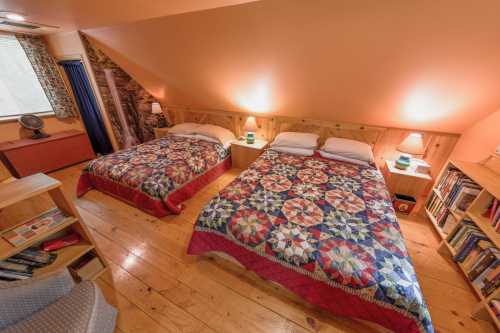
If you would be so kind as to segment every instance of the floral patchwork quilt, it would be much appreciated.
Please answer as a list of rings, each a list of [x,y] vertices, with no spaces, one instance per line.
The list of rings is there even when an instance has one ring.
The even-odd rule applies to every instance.
[[[267,150],[264,154],[208,204],[200,214],[188,250],[189,254],[201,254],[207,252],[225,252],[264,278],[278,283],[312,303],[337,315],[349,316],[372,321],[398,332],[433,332],[431,320],[399,227],[383,177],[375,167],[358,165],[325,159],[318,156],[304,157]]]
[[[141,209],[156,216],[162,216],[172,213],[180,212],[180,203],[193,195],[199,189],[220,175],[231,166],[228,149],[219,144],[197,139],[168,135],[160,139],[151,141],[140,145],[98,158],[90,162],[81,175],[77,190],[78,197],[84,194],[89,190],[94,188],[112,195],[132,204]]]

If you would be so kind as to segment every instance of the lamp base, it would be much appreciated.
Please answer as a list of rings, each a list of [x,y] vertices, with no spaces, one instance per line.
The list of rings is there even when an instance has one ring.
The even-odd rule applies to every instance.
[[[246,138],[246,140],[247,144],[251,144],[255,143],[255,137],[254,133],[248,132]]]

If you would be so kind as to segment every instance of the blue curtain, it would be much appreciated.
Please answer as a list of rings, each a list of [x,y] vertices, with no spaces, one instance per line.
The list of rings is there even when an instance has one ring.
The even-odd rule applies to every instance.
[[[83,65],[80,60],[60,61],[59,63],[64,69],[70,82],[75,98],[79,107],[82,118],[90,139],[94,152],[105,155],[111,153],[113,149],[107,134],[97,102]]]

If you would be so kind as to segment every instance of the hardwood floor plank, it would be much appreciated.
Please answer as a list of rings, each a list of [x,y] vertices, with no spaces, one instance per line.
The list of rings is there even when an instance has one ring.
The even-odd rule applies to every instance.
[[[125,333],[161,333],[165,332],[170,333],[171,331],[161,326],[144,312],[129,301],[122,295],[101,279],[96,281],[107,301],[112,305],[118,309],[117,328],[121,331]]]
[[[197,279],[186,285],[186,281],[180,283],[155,267],[151,266],[140,257],[136,256],[112,242],[97,231],[91,229],[97,243],[101,248],[107,259],[116,264],[121,266],[131,274],[146,283],[152,288],[162,289],[161,294],[178,306],[184,309],[218,331],[231,332],[236,329],[243,332],[261,332],[274,331],[283,326],[283,319],[274,312],[253,302],[247,300],[240,295],[197,272]],[[309,331],[328,332],[328,330],[315,327]],[[217,313],[210,314],[209,309],[217,309]],[[151,275],[154,271],[156,279],[151,279]],[[117,240],[116,233],[112,239]],[[288,323],[287,328],[294,325]],[[255,319],[265,319],[263,322]],[[88,224],[92,228],[96,225]],[[163,280],[165,285],[160,285]],[[315,319],[309,318],[309,322]],[[294,331],[300,331],[297,327]],[[189,271],[186,270],[183,276]],[[149,280],[149,285],[145,279]],[[271,326],[272,323],[278,323]]]
[[[99,282],[107,298],[111,298],[120,310],[118,332],[161,332],[182,330],[177,321],[181,318],[188,321],[186,328],[209,332],[213,331],[270,332],[378,332],[383,331],[371,324],[333,316],[303,305],[277,292],[272,285],[238,267],[228,267],[212,260],[187,256],[186,250],[193,226],[200,211],[208,201],[237,176],[241,170],[232,169],[200,191],[197,195],[186,202],[186,208],[177,216],[168,216],[161,219],[155,218],[111,197],[93,190],[75,202],[85,221],[95,235],[98,244],[114,267],[111,275],[104,276]],[[399,216],[402,231],[437,332],[494,332],[490,323],[470,318],[470,313],[477,300],[453,262],[437,253],[439,241],[428,221],[420,216]],[[63,182],[63,187],[71,197],[75,198],[75,189],[83,163],[51,174]],[[151,310],[151,304],[160,305],[169,304],[175,308],[171,318],[159,310]],[[261,323],[270,320],[268,324]]]
[[[124,269],[112,262],[109,262],[109,274],[104,274],[102,277],[103,280],[123,295],[162,326],[173,332],[198,332],[206,325],[199,320],[174,304],[165,298],[141,281],[133,276]]]

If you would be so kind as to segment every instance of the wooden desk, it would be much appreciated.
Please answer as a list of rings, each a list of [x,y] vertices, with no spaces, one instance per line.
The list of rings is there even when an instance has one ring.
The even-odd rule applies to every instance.
[[[32,139],[23,139],[4,142],[0,144],[0,158],[13,176],[18,177],[23,177],[40,172],[45,173],[87,160],[94,158],[95,156],[86,133],[81,131],[72,130],[51,134],[50,137],[36,140]]]

